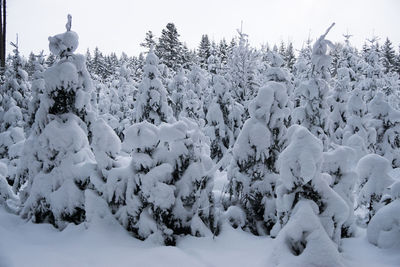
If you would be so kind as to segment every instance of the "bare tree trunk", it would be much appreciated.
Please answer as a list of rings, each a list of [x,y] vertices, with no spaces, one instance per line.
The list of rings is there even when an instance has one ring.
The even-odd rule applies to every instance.
[[[5,67],[6,51],[6,0],[2,0],[2,5],[3,3],[2,10],[2,21],[1,44],[2,51],[1,49],[1,60],[0,65],[1,63],[1,68],[3,68]]]
[[[2,13],[3,7],[3,0],[0,0],[0,67],[2,68],[4,67],[3,63],[5,60],[3,58],[4,43],[3,40],[3,11]]]

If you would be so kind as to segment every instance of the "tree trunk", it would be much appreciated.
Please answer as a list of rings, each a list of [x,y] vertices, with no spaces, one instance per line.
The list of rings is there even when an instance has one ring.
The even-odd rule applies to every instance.
[[[1,27],[2,25],[1,34],[1,49],[0,54],[1,52],[1,56],[0,60],[1,60],[0,64],[1,68],[5,69],[6,50],[6,0],[2,0],[2,20]]]
[[[0,67],[2,68],[4,67],[3,62],[4,62],[3,57],[3,50],[4,45],[3,38],[3,17],[2,19],[3,14],[2,9],[3,11],[3,1],[1,0],[0,3]]]

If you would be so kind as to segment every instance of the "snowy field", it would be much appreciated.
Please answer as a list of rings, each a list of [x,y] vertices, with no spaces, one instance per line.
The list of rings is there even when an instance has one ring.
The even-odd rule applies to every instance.
[[[178,241],[177,247],[161,246],[135,239],[116,222],[102,221],[92,224],[88,229],[85,224],[77,225],[71,224],[61,233],[49,224],[34,224],[23,220],[19,217],[0,208],[0,267],[87,267],[91,266],[102,267],[116,266],[120,267],[137,266],[189,266],[193,267],[240,266],[269,266],[269,255],[274,245],[274,240],[268,237],[257,237],[237,229],[233,229],[229,225],[225,225],[220,235],[213,238],[186,237]],[[380,249],[369,243],[366,237],[366,231],[360,228],[357,238],[343,239],[343,248],[342,255],[347,266],[398,267],[400,262],[400,248],[394,249]],[[218,194],[224,186],[226,179],[226,175],[218,175],[215,182],[214,193]]]

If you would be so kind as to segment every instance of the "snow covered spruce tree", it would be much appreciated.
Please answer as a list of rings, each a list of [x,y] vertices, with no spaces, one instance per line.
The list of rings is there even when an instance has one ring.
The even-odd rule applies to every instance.
[[[232,54],[228,59],[228,65],[229,73],[231,77],[230,81],[232,85],[232,93],[235,100],[246,108],[247,108],[248,102],[255,97],[259,86],[257,82],[256,72],[258,65],[258,54],[254,49],[250,47],[246,34],[238,30],[239,38],[239,44],[233,48]],[[245,110],[244,119],[247,119],[249,115],[247,110]]]
[[[250,118],[246,121],[234,146],[233,153],[233,158],[228,171],[230,201],[234,205],[238,205],[245,211],[246,217],[246,228],[253,233],[259,235],[268,234],[276,222],[275,195],[275,190],[278,173],[277,160],[279,155],[282,150],[281,141],[286,133],[285,120],[289,111],[287,107],[288,98],[286,93],[286,89],[282,84],[275,82],[268,82],[265,86],[259,89],[257,96],[250,104],[249,108]]]
[[[354,148],[352,144],[353,144],[356,139],[362,141],[362,145],[359,141],[362,150],[365,150],[365,152],[374,152],[374,145],[376,141],[376,130],[369,126],[370,122],[370,116],[367,112],[367,107],[363,99],[363,94],[360,89],[356,88],[350,93],[350,97],[347,101],[346,114],[346,125],[343,131],[343,144],[350,146]]]
[[[357,165],[357,171],[359,178],[359,187],[357,191],[358,195],[358,206],[363,209],[365,209],[364,218],[361,218],[363,223],[368,224],[372,218],[383,205],[381,201],[384,194],[388,193],[387,188],[393,183],[393,179],[389,176],[389,172],[391,169],[390,163],[387,159],[375,154],[369,154],[360,159]]]
[[[293,265],[304,266],[343,266],[338,251],[340,241],[342,225],[348,217],[348,208],[346,203],[329,185],[330,176],[321,172],[323,143],[302,126],[294,125],[288,129],[288,136],[289,144],[280,155],[278,163],[280,172],[277,190],[277,200],[276,205],[278,213],[278,221],[272,230],[273,234],[277,236],[271,259],[274,266],[289,266]]]
[[[351,71],[347,68],[339,68],[337,71],[337,80],[334,86],[333,91],[327,99],[327,101],[330,113],[329,112],[327,126],[329,135],[332,142],[341,146],[343,142],[343,133],[347,123],[346,113],[347,109],[347,102],[348,94],[352,88],[348,88],[351,86]]]
[[[13,185],[15,181],[18,169],[19,162],[22,152],[22,147],[24,146],[25,136],[23,128],[24,123],[23,116],[21,109],[12,102],[9,104],[12,105],[5,113],[3,117],[3,124],[1,128],[0,137],[0,160],[5,163],[8,168],[7,172],[5,177],[9,183],[9,184]]]
[[[339,146],[334,149],[323,154],[323,163],[322,168],[323,172],[328,173],[332,178],[331,186],[335,192],[339,194],[346,203],[348,207],[348,213],[346,221],[343,223],[341,231],[341,237],[350,237],[354,236],[356,228],[355,222],[354,207],[355,202],[354,195],[354,191],[356,183],[358,180],[358,174],[353,170],[357,159],[356,156],[356,152],[352,148],[345,146]]]
[[[65,228],[67,224],[71,222],[78,224],[85,220],[85,191],[90,185],[89,177],[94,168],[94,157],[89,146],[88,137],[88,126],[86,122],[91,120],[89,103],[91,87],[91,81],[85,65],[85,59],[83,55],[73,54],[78,45],[78,35],[71,30],[71,16],[68,14],[67,32],[49,38],[49,43],[50,50],[58,59],[55,64],[44,72],[45,90],[40,99],[40,105],[35,117],[35,120],[31,134],[25,144],[22,171],[19,184],[23,183],[26,178],[28,183],[21,193],[21,199],[22,205],[21,216],[36,223],[48,222],[60,229]]]
[[[322,140],[325,150],[328,148],[330,143],[327,130],[327,104],[326,100],[329,92],[329,83],[330,78],[329,69],[331,61],[331,57],[327,54],[328,50],[328,47],[333,47],[333,45],[330,41],[325,39],[326,36],[334,25],[333,23],[327,30],[325,34],[320,36],[313,46],[311,58],[312,64],[312,68],[311,77],[299,86],[296,90],[295,94],[301,97],[300,106],[293,111],[293,122],[303,126],[310,130],[315,136]]]
[[[206,116],[206,125],[204,130],[206,135],[210,137],[211,141],[210,150],[211,148],[211,158],[217,162],[222,159],[228,149],[232,147],[239,133],[242,122],[243,106],[238,103],[233,99],[229,85],[223,76],[217,74],[212,76],[212,95],[213,97]]]
[[[169,86],[169,91],[171,95],[172,105],[173,114],[176,119],[178,119],[181,112],[183,108],[184,103],[186,99],[185,98],[186,90],[188,81],[187,80],[184,69],[181,67],[177,72],[177,73],[173,79]]]
[[[371,126],[375,129],[376,133],[376,142],[374,146],[375,153],[384,157],[390,162],[393,168],[397,168],[400,167],[400,111],[394,109],[384,100],[384,96],[382,92],[378,92],[368,106],[368,110],[372,116],[371,121]]]
[[[273,81],[281,83],[285,88],[286,92],[288,96],[288,100],[285,104],[287,108],[284,110],[288,112],[285,119],[285,123],[286,127],[289,127],[291,123],[291,115],[293,108],[293,89],[292,76],[289,72],[283,65],[285,62],[280,56],[277,52],[272,51],[268,51],[266,56],[268,64],[262,76],[263,76],[264,82],[262,83],[269,81]]]
[[[369,45],[363,52],[364,62],[361,63],[361,69],[362,75],[361,79],[358,84],[358,86],[364,95],[363,100],[368,104],[375,96],[377,92],[381,90],[384,86],[384,78],[383,80],[384,72],[384,67],[381,61],[381,54],[379,50],[378,39],[377,37],[372,37],[374,38],[368,39]]]
[[[163,122],[171,122],[172,118],[172,109],[168,106],[167,97],[167,92],[160,79],[160,73],[158,69],[159,58],[154,54],[153,47],[151,47],[147,55],[145,63],[143,77],[138,89],[138,93],[135,105],[135,111],[136,115],[135,122],[140,122],[145,120],[153,124],[158,125]]]
[[[3,108],[6,112],[10,108],[15,105],[19,107],[22,113],[23,117],[23,122],[26,122],[28,119],[28,105],[30,98],[30,84],[28,81],[28,73],[24,69],[24,62],[22,57],[20,54],[17,39],[17,43],[10,43],[14,48],[10,66],[6,70],[4,76],[5,76],[5,80],[1,87],[1,92],[3,96]],[[25,127],[25,123],[23,126]]]
[[[35,56],[35,60],[33,64],[33,70],[31,90],[31,100],[28,105],[28,112],[27,129],[30,130],[35,120],[35,116],[40,104],[40,97],[43,93],[45,89],[45,83],[43,75],[45,70],[44,61],[43,50],[40,54]]]
[[[108,172],[106,194],[113,212],[122,225],[140,239],[149,239],[155,242],[174,246],[177,236],[189,234],[200,236],[210,235],[214,225],[214,212],[212,194],[212,160],[208,157],[209,152],[205,136],[201,134],[196,124],[188,120],[184,120],[171,124],[164,123],[158,127],[145,121],[136,123],[126,130],[123,146],[124,150],[131,153],[132,158],[129,166],[112,169]]]

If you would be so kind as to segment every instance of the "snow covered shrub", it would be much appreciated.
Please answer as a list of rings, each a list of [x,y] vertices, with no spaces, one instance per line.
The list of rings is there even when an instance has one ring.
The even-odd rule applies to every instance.
[[[376,142],[374,145],[375,149],[375,153],[384,157],[388,160],[394,168],[400,167],[400,111],[393,109],[384,99],[384,94],[379,91],[369,104],[368,106],[368,110],[372,116],[371,125],[375,128],[376,132]]]
[[[367,232],[367,237],[369,242],[381,248],[389,248],[400,245],[400,182],[398,181],[391,185],[390,192],[390,203],[378,210],[376,214],[372,217],[368,225]]]
[[[20,195],[22,204],[21,216],[37,223],[48,222],[60,229],[65,228],[67,224],[71,222],[78,224],[85,220],[85,191],[90,185],[90,175],[94,170],[95,164],[94,157],[89,145],[88,136],[88,125],[91,119],[90,114],[90,103],[91,81],[86,69],[84,56],[73,54],[78,44],[78,35],[70,30],[72,18],[68,15],[67,32],[49,38],[51,52],[60,59],[44,72],[45,90],[40,99],[40,105],[35,117],[35,121],[30,136],[25,143],[20,176],[18,183],[21,187],[27,178],[27,183]]]
[[[382,197],[386,192],[387,188],[393,183],[393,179],[388,174],[391,169],[390,164],[388,160],[378,155],[374,154],[370,154],[365,156],[358,162],[357,167],[357,171],[359,178],[358,201],[358,205],[367,209],[366,218],[363,218],[367,224],[376,213],[383,205],[381,202]]]
[[[278,213],[278,221],[272,230],[272,234],[276,234],[282,227],[289,223],[293,214],[293,210],[298,202],[302,200],[309,200],[310,205],[316,205],[315,217],[318,217],[328,237],[338,246],[340,241],[342,225],[348,217],[348,206],[345,202],[330,186],[331,177],[328,175],[323,175],[321,171],[323,157],[321,141],[311,134],[308,130],[301,126],[295,125],[288,128],[289,144],[280,155],[278,163],[280,172],[277,189],[277,200],[276,204]]]
[[[355,225],[354,204],[354,191],[355,185],[358,179],[357,173],[354,171],[356,155],[355,151],[349,147],[339,146],[332,150],[323,154],[323,166],[322,168],[323,172],[328,173],[332,178],[332,182],[331,186],[335,192],[341,196],[348,206],[348,213],[346,221],[343,223],[341,231],[341,237],[349,237],[354,236],[356,227]]]
[[[252,232],[256,234],[264,234],[269,232],[276,221],[275,198],[275,188],[278,170],[276,164],[278,156],[282,149],[280,141],[287,131],[284,123],[289,113],[287,106],[287,96],[285,87],[281,84],[276,82],[268,82],[264,87],[260,88],[256,98],[251,103],[249,107],[250,118],[245,123],[235,144],[233,151],[233,158],[228,170],[229,188],[232,203],[240,205],[245,210],[246,216],[246,226]]]

